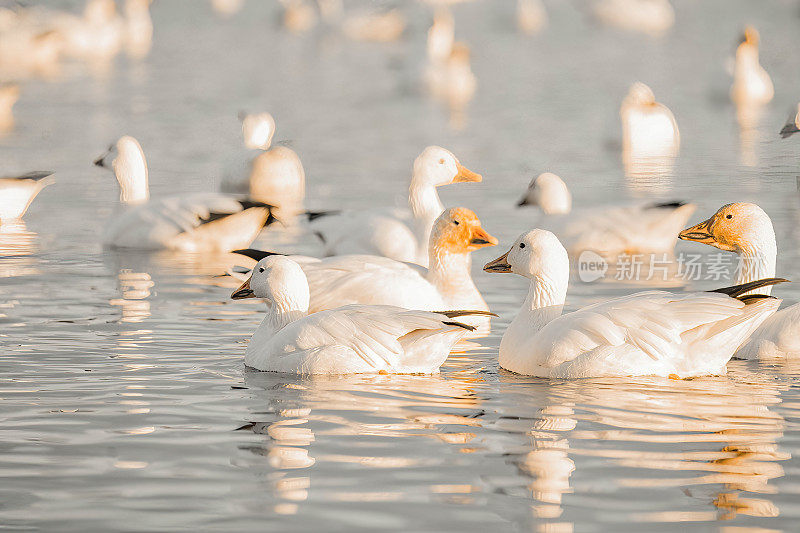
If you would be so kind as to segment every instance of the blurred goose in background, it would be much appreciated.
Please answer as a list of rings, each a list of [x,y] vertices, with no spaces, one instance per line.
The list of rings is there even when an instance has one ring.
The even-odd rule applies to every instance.
[[[11,13],[6,17],[0,17],[0,79],[11,79],[20,80],[35,76],[52,77],[58,73],[63,41],[62,37],[56,32],[42,26],[25,13],[20,14],[9,10],[1,10],[3,14]]]
[[[274,119],[270,113],[264,113],[242,115],[242,131],[245,147],[249,150],[258,150],[257,154],[250,161],[247,181],[243,183],[240,176],[234,176],[222,185],[223,190],[229,192],[247,192],[251,199],[274,206],[273,215],[285,224],[291,224],[297,215],[303,212],[303,202],[305,194],[305,176],[303,166],[298,155],[290,148],[283,146],[271,146],[276,127]]]
[[[434,68],[429,68],[427,72],[427,80],[429,89],[432,95],[447,105],[451,113],[451,125],[459,129],[463,124],[463,111],[474,96],[477,86],[477,80],[471,68],[469,47],[463,43],[458,42],[453,44],[450,54],[444,63]]]
[[[234,196],[217,193],[184,194],[150,201],[149,195],[147,163],[142,149],[137,140],[129,136],[123,136],[102,156],[95,161],[95,165],[113,170],[120,186],[120,199],[123,209],[115,215],[105,228],[104,244],[114,248],[169,249],[189,252],[210,251],[223,252],[249,246],[264,226],[272,221],[269,206]]]
[[[437,220],[430,238],[429,255],[430,269],[374,255],[346,255],[320,259],[290,255],[302,268],[308,279],[311,293],[310,313],[350,304],[391,305],[411,309],[434,310],[456,310],[463,309],[489,311],[488,307],[471,277],[471,252],[497,244],[497,239],[484,230],[476,214],[465,208],[452,208],[445,211]],[[235,251],[257,261],[275,253],[249,249]],[[488,326],[488,317],[467,317],[466,322],[475,326]]]
[[[452,13],[448,8],[441,6],[435,11],[432,26],[428,29],[426,47],[428,59],[428,68],[440,67],[444,65],[450,56],[453,47],[455,36],[455,25]]]
[[[428,242],[434,222],[444,210],[436,190],[439,186],[463,182],[480,182],[482,177],[463,166],[449,150],[436,146],[428,146],[414,161],[409,193],[410,212],[392,208],[379,208],[359,211],[323,215],[313,220],[310,226],[324,242],[327,255],[357,254],[381,255],[400,261],[417,263],[426,267],[428,260]],[[406,223],[406,219],[413,225],[413,232]]]
[[[135,58],[141,58],[146,56],[152,47],[153,25],[150,13],[150,5],[153,0],[125,0],[124,8],[125,18],[125,44],[128,55]]]
[[[663,291],[646,291],[594,304],[562,316],[569,281],[569,262],[566,250],[551,232],[535,229],[520,236],[507,253],[484,266],[486,272],[515,273],[531,279],[529,292],[521,309],[504,334],[499,349],[499,366],[520,374],[554,378],[575,378],[650,375],[684,377],[725,373],[727,363],[738,346],[778,308],[780,300],[767,296],[740,296],[748,291],[783,281],[778,279],[761,280],[748,285],[724,288],[713,292],[695,292],[675,294]]]
[[[458,340],[474,328],[453,319],[462,316],[488,313],[478,311],[458,311],[438,313],[405,309],[393,306],[351,305],[308,315],[309,286],[302,269],[291,259],[281,256],[272,256],[261,260],[255,266],[249,279],[230,296],[234,299],[261,298],[268,302],[267,314],[249,342],[245,355],[245,365],[263,371],[306,374],[387,373],[436,373]]]
[[[640,205],[596,207],[573,212],[571,195],[566,184],[558,175],[546,172],[533,179],[518,206],[538,206],[546,216],[538,223],[557,234],[573,257],[577,258],[583,251],[590,250],[606,256],[647,252],[670,252],[674,249],[678,233],[685,225],[696,208],[695,204],[686,204],[679,202],[646,204]]]
[[[533,35],[545,29],[548,23],[548,19],[546,10],[541,0],[517,0],[516,20],[518,29],[526,35]]]
[[[780,134],[782,138],[786,138],[800,131],[800,104],[798,104],[796,112],[794,110],[791,114],[783,128],[781,129]]]
[[[769,75],[759,63],[759,34],[755,28],[748,26],[745,30],[743,39],[737,48],[734,66],[734,80],[730,92],[730,96],[733,102],[740,105],[762,105],[771,101],[774,95],[774,88]]]
[[[398,40],[404,32],[406,24],[405,18],[400,10],[392,9],[384,12],[369,11],[346,16],[342,22],[341,28],[343,33],[352,40],[374,42],[390,42]]]
[[[660,103],[656,102],[654,94],[648,86],[640,82],[636,82],[631,87],[620,108],[620,114],[622,125],[623,151],[625,157],[639,158],[644,157],[673,157],[678,154],[680,143],[680,136],[677,124],[673,114],[667,107]]]
[[[125,36],[125,23],[123,18],[117,13],[116,4],[113,0],[87,0],[82,16],[64,12],[54,12],[49,15],[47,24],[63,38],[64,51],[66,55],[77,59],[98,60],[108,59],[116,55],[123,47]]]
[[[242,8],[244,4],[244,0],[211,0],[212,9],[218,14],[227,17],[231,16],[239,12]]]
[[[598,20],[607,25],[630,31],[642,32],[654,36],[659,36],[664,34],[673,26],[675,18],[674,9],[668,0],[597,0],[594,5],[594,13]]]
[[[10,220],[21,219],[34,199],[42,189],[54,182],[50,177],[53,173],[49,171],[35,171],[21,175],[10,177],[0,177],[0,224]]]
[[[291,32],[296,34],[305,33],[314,27],[317,23],[317,12],[312,2],[305,0],[279,0],[283,8],[282,21],[282,25]]]
[[[20,92],[18,84],[0,84],[0,133],[8,132],[14,128],[14,122],[13,107],[19,98]]]
[[[732,203],[722,207],[710,218],[681,232],[681,239],[705,244],[737,254],[739,259],[735,282],[739,284],[748,283],[760,278],[774,277],[776,269],[777,251],[776,237],[770,217],[757,205],[750,203]],[[793,358],[800,357],[800,304],[796,304],[777,312],[765,321],[736,352],[735,357],[746,359],[776,357]],[[758,291],[770,295],[770,286]]]

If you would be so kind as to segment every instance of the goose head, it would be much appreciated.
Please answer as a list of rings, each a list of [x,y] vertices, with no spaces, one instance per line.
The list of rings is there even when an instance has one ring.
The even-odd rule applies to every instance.
[[[232,299],[260,298],[266,300],[273,311],[283,312],[296,311],[307,312],[310,298],[307,278],[298,264],[285,256],[273,255],[260,260],[252,270],[250,278],[231,294]]]
[[[722,250],[740,253],[746,253],[766,247],[775,248],[775,233],[769,216],[757,205],[750,203],[731,203],[722,207],[708,219],[696,225],[681,231],[679,235],[680,239],[707,244]]]
[[[496,245],[499,241],[482,228],[480,220],[474,212],[466,208],[457,207],[445,210],[435,221],[431,234],[429,248],[431,255],[435,256],[443,252],[455,254],[465,254],[482,248]]]
[[[115,144],[111,145],[105,153],[94,161],[94,165],[113,170],[121,188],[120,200],[125,203],[136,203],[145,201],[149,198],[148,183],[148,169],[144,153],[138,141],[130,136],[123,136]]]
[[[510,250],[498,258],[488,263],[483,267],[484,271],[491,273],[514,273],[533,280],[540,279],[545,279],[557,282],[558,286],[566,288],[569,277],[569,262],[567,251],[555,235],[548,231],[540,229],[533,229],[517,238]]]
[[[241,116],[242,124],[242,130],[245,146],[249,149],[253,149],[268,150],[270,146],[276,128],[274,119],[271,114],[264,112],[265,113],[249,114]]]
[[[545,214],[566,214],[570,212],[572,201],[571,194],[567,186],[560,177],[550,172],[546,172],[541,174],[530,182],[528,189],[522,199],[518,202],[518,206],[534,205],[540,207]]]
[[[431,186],[436,187],[453,183],[466,182],[482,182],[482,176],[464,167],[450,151],[438,146],[429,146],[415,159],[413,167],[412,186]]]
[[[639,107],[656,105],[656,103],[654,94],[650,87],[645,84],[640,82],[636,82],[631,87],[627,95],[624,100],[624,105],[630,105]]]

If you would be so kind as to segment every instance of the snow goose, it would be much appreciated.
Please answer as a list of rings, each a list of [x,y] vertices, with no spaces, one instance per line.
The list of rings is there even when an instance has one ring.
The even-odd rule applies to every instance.
[[[640,82],[636,82],[631,87],[620,108],[620,115],[622,124],[623,152],[625,157],[630,158],[653,157],[673,157],[678,154],[680,143],[680,136],[677,124],[673,114],[665,105],[656,102],[654,94],[650,87]]]
[[[594,4],[594,15],[604,24],[629,31],[635,31],[655,36],[659,36],[665,33],[673,26],[675,17],[674,10],[668,0],[600,0]]]
[[[530,35],[536,34],[546,28],[548,21],[547,11],[541,0],[517,0],[517,6],[516,19],[518,29],[525,34]]]
[[[722,250],[736,253],[739,257],[735,283],[747,283],[761,278],[774,276],[776,270],[777,248],[775,233],[769,216],[757,205],[750,203],[733,203],[721,207],[711,218],[681,232],[680,239],[707,244]],[[766,320],[749,338],[735,354],[735,358],[752,359],[766,357],[800,357],[800,303],[777,312]],[[770,294],[770,288],[766,287],[759,292]]]
[[[681,377],[725,373],[727,363],[735,350],[780,304],[780,300],[767,296],[738,297],[747,291],[786,280],[770,279],[711,292],[695,292],[676,294],[663,291],[646,291],[596,304],[562,315],[569,278],[568,254],[554,234],[539,228],[520,236],[507,253],[484,266],[486,272],[514,272],[530,279],[530,288],[522,308],[503,335],[499,350],[499,366],[520,374],[554,378],[573,378],[642,375],[668,376],[674,374]]]
[[[131,57],[138,58],[142,58],[148,54],[152,46],[153,26],[150,11],[150,5],[153,0],[125,0],[124,11],[125,9],[125,43],[127,52]]]
[[[276,129],[274,117],[269,113],[240,114],[244,144],[248,150],[257,151],[250,161],[247,171],[247,181],[240,184],[241,176],[235,175],[222,184],[222,190],[228,192],[248,192],[250,197],[254,200],[274,206],[274,216],[286,224],[292,223],[298,215],[303,212],[303,202],[305,194],[305,173],[299,157],[293,150],[285,146],[272,146],[272,140]]]
[[[797,110],[792,112],[786,123],[780,132],[781,138],[786,138],[800,131],[800,104],[797,105]]]
[[[774,88],[769,75],[759,63],[759,34],[755,28],[748,26],[745,30],[743,39],[737,48],[734,66],[734,80],[730,92],[730,96],[733,102],[740,105],[759,105],[768,103],[774,97]]]
[[[124,19],[117,13],[115,0],[87,0],[82,16],[78,16],[64,12],[55,12],[50,15],[49,26],[63,38],[63,50],[66,55],[79,59],[95,60],[100,59],[108,59],[116,55],[121,49],[124,43],[125,35]]]
[[[405,309],[392,306],[350,305],[308,315],[309,287],[305,275],[297,263],[284,256],[272,256],[261,260],[255,266],[249,279],[230,296],[234,299],[263,298],[269,303],[267,314],[251,339],[245,354],[245,365],[263,371],[306,374],[389,373],[436,373],[458,340],[473,327],[452,320],[460,316],[487,313],[464,311],[438,313]]]
[[[677,235],[697,206],[678,202],[640,205],[597,207],[573,212],[571,195],[566,184],[558,175],[546,172],[532,180],[528,189],[518,205],[523,206],[531,205],[538,206],[546,216],[539,223],[557,234],[572,255],[577,258],[583,251],[590,250],[608,257],[618,254],[630,254],[648,252],[671,252],[677,240]]]
[[[486,247],[496,245],[498,241],[483,229],[477,216],[467,208],[452,208],[445,211],[437,220],[430,238],[429,269],[379,256],[361,255],[347,255],[331,257],[320,260],[301,256],[289,256],[299,264],[307,277],[311,292],[310,311],[315,312],[349,304],[390,305],[412,309],[434,310],[447,309],[490,310],[473,281],[470,273],[471,252]],[[249,249],[235,251],[256,260],[276,254],[270,252]],[[487,317],[467,317],[467,323],[478,326],[489,326]]]
[[[396,260],[427,265],[428,255],[427,247],[432,226],[444,209],[435,187],[460,182],[480,182],[482,177],[461,165],[457,158],[449,151],[438,146],[428,146],[414,161],[409,192],[409,204],[414,227],[413,231],[401,220],[407,216],[401,209],[373,209],[322,216],[314,220],[311,226],[324,242],[327,255],[356,254],[381,255]]]
[[[20,219],[24,214],[33,200],[43,188],[52,183],[52,179],[48,179],[53,173],[46,171],[36,171],[17,176],[9,177],[0,177],[0,223],[9,220]]]
[[[272,220],[269,206],[233,196],[216,193],[186,194],[149,201],[148,170],[143,150],[137,140],[129,136],[123,136],[102,156],[95,161],[96,166],[113,169],[120,186],[120,199],[124,209],[114,217],[106,227],[104,241],[109,247],[151,249],[170,249],[190,252],[205,251],[223,252],[248,246],[256,237],[263,227]]]

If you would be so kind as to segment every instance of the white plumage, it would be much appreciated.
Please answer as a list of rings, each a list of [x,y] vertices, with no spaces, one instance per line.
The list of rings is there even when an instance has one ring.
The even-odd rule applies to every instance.
[[[569,378],[636,375],[687,376],[724,373],[735,348],[778,307],[780,300],[763,297],[747,304],[726,294],[703,292],[676,294],[660,291],[641,292],[589,306],[565,315],[561,315],[567,289],[569,265],[566,251],[553,234],[543,230],[532,230],[518,238],[509,252],[484,267],[488,272],[514,272],[529,278],[531,285],[523,307],[504,334],[499,351],[499,362],[502,367],[521,374],[555,378]]]
[[[309,288],[303,272],[297,264],[284,256],[271,256],[258,262],[250,279],[231,296],[235,299],[252,297],[265,298],[269,306],[268,313],[250,341],[245,356],[245,364],[257,370],[305,374],[385,373],[435,373],[447,357],[453,346],[471,327],[451,321],[451,316],[423,311],[413,311],[390,306],[351,305],[308,315]]]
[[[396,208],[374,209],[323,216],[313,221],[310,226],[324,241],[327,255],[362,254],[381,255],[396,260],[426,265],[428,259],[427,246],[433,223],[444,209],[436,191],[436,187],[459,182],[480,182],[482,177],[462,166],[452,153],[438,146],[429,146],[415,159],[409,193],[410,214]],[[412,230],[404,220],[411,220]]]
[[[672,203],[660,204],[596,207],[573,211],[571,196],[566,184],[556,175],[548,172],[540,175],[531,182],[527,191],[518,205],[538,205],[545,214],[536,224],[555,233],[573,256],[578,257],[585,249],[607,256],[624,253],[661,252],[672,252],[679,232],[696,208],[693,204]]]
[[[730,91],[730,96],[733,102],[739,105],[760,105],[768,103],[774,97],[774,88],[770,76],[760,64],[759,55],[759,35],[756,29],[748,26],[745,30],[744,38],[737,48],[734,65],[733,82]]]
[[[733,203],[721,207],[711,218],[681,232],[680,238],[710,245],[722,250],[734,252],[739,256],[739,265],[736,272],[736,283],[741,284],[776,275],[777,246],[775,234],[770,218],[759,206],[749,203]],[[767,319],[737,351],[734,357],[748,359],[780,357],[789,358],[800,357],[800,304],[796,304],[778,311]],[[758,292],[769,294],[771,289],[767,287]]]
[[[100,166],[109,166],[113,169],[121,189],[120,199],[123,205],[121,210],[108,223],[104,232],[104,243],[110,247],[152,249],[171,249],[191,252],[204,251],[227,251],[248,246],[256,237],[270,217],[270,208],[263,206],[249,207],[253,203],[244,199],[217,193],[203,193],[170,197],[149,201],[148,172],[146,161],[141,147],[136,139],[125,135],[94,163]]]
[[[52,183],[51,172],[41,172],[37,171],[17,176],[0,178],[0,223],[6,220],[18,219],[23,216],[34,199],[43,188]]]

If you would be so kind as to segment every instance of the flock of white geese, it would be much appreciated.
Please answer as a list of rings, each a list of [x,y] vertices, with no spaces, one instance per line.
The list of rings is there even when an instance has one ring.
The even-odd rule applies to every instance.
[[[480,182],[483,176],[465,167],[453,153],[439,146],[427,146],[412,163],[407,210],[388,207],[354,211],[312,212],[304,210],[305,176],[300,158],[287,146],[271,146],[276,122],[268,112],[241,117],[245,146],[256,151],[248,176],[224,184],[224,191],[150,199],[147,161],[140,143],[132,136],[122,136],[94,164],[112,170],[120,186],[120,207],[105,227],[104,243],[107,247],[204,253],[234,251],[255,261],[250,268],[230,271],[244,283],[230,296],[234,299],[259,298],[267,303],[266,315],[247,346],[244,363],[258,370],[310,374],[437,372],[457,342],[466,337],[485,335],[493,314],[471,277],[471,252],[499,244],[470,208],[443,206],[436,188],[462,182]],[[518,205],[535,205],[543,212],[542,227],[523,232],[501,256],[482,267],[486,273],[515,273],[531,282],[522,307],[503,335],[498,354],[500,367],[520,374],[554,378],[649,375],[685,377],[724,373],[730,358],[800,357],[800,304],[779,310],[781,301],[771,295],[772,286],[788,280],[776,277],[777,244],[770,217],[754,203],[725,204],[705,222],[686,228],[696,206],[682,203],[649,204],[573,209],[569,188],[556,174],[544,173],[533,179]],[[678,238],[710,245],[741,257],[735,285],[708,292],[643,291],[563,313],[570,277],[570,259],[588,249],[604,255],[672,250]],[[621,105],[623,152],[660,156],[677,154],[680,138],[675,118],[646,85],[636,82]],[[770,78],[758,62],[758,33],[750,27],[738,47],[730,96],[733,101],[768,102],[774,93]],[[51,180],[49,172],[35,172],[0,179],[0,222],[21,218],[34,198]],[[324,242],[325,257],[287,255],[248,248],[262,231],[278,231],[302,225]],[[599,3],[597,17],[614,22],[615,9],[636,4],[626,23],[657,34],[674,18],[668,2],[652,0],[611,0]],[[440,11],[429,34],[429,81],[434,87],[462,53],[452,41],[452,19]],[[76,55],[89,42],[126,34],[98,23],[104,32],[87,31],[87,21],[53,16],[52,27],[66,27],[61,36]],[[544,15],[538,2],[519,3],[520,26],[535,27]],[[85,18],[103,21],[103,0],[90,0]],[[800,129],[800,111],[780,132],[785,138]],[[299,9],[302,2],[287,2],[287,14],[289,9]]]

